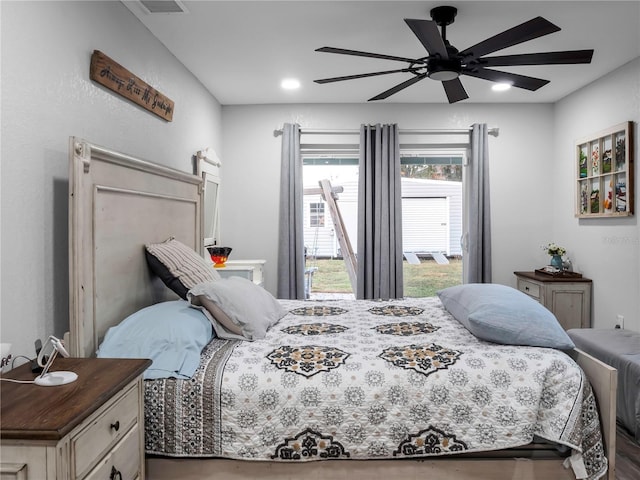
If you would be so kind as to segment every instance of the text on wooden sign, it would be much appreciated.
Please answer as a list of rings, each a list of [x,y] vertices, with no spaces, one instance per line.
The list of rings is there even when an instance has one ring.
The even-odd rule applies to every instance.
[[[90,78],[98,83],[153,113],[168,121],[172,121],[174,106],[174,102],[104,54],[98,50],[94,50],[91,58],[90,71]]]

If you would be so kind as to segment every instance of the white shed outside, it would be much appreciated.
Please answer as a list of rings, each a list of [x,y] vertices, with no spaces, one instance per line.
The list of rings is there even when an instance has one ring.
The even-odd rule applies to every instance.
[[[401,183],[402,189],[403,237],[403,251],[421,254],[442,253],[448,256],[458,256],[462,254],[460,243],[462,232],[462,182],[425,179],[402,178]],[[319,195],[304,195],[304,241],[309,255],[316,255],[320,257],[337,257],[341,256],[332,220],[329,211]],[[345,190],[338,195],[337,204],[339,208],[354,251],[357,251],[357,197],[358,181],[355,179],[332,184],[334,187],[341,186]]]

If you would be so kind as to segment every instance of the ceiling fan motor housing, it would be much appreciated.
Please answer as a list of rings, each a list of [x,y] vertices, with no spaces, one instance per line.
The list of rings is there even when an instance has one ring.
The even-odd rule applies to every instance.
[[[450,6],[439,6],[441,7],[436,7],[430,10],[431,18],[435,21],[438,26],[444,26],[452,24],[457,14],[457,8]]]
[[[448,81],[459,77],[462,70],[461,62],[459,58],[454,58],[444,59],[435,57],[437,58],[431,58],[427,60],[427,65],[428,77],[434,80],[443,81]]]

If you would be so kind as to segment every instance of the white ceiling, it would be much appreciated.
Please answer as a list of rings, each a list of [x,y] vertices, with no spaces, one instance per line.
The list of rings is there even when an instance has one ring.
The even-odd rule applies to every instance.
[[[497,52],[493,55],[586,49],[596,50],[590,65],[523,66],[497,69],[548,79],[552,82],[535,92],[515,88],[499,93],[491,91],[491,82],[466,76],[460,77],[470,98],[460,103],[530,102],[554,102],[640,55],[640,0],[626,1],[365,1],[304,0],[300,1],[208,1],[181,1],[189,13],[167,14],[150,14],[135,0],[123,0],[126,6],[202,83],[224,105],[290,103],[363,103],[373,96],[409,78],[412,74],[400,73],[320,85],[312,81],[316,79],[402,68],[407,64],[393,61],[315,52],[316,48],[327,46],[414,58],[427,56],[424,48],[405,23],[404,18],[430,19],[429,12],[434,6],[451,5],[459,8],[455,23],[447,27],[447,39],[460,50],[540,15],[560,27],[561,31]],[[448,103],[440,82],[425,79],[381,102],[390,103]],[[297,91],[282,91],[280,81],[285,77],[297,77],[303,85]]]

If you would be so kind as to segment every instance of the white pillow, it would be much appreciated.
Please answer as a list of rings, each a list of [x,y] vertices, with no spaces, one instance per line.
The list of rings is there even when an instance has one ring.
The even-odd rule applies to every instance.
[[[282,318],[286,313],[278,301],[265,289],[242,277],[233,276],[213,282],[207,282],[196,285],[187,294],[187,298],[192,306],[202,309],[211,321],[218,337],[228,339],[253,340],[264,338],[268,329]]]

